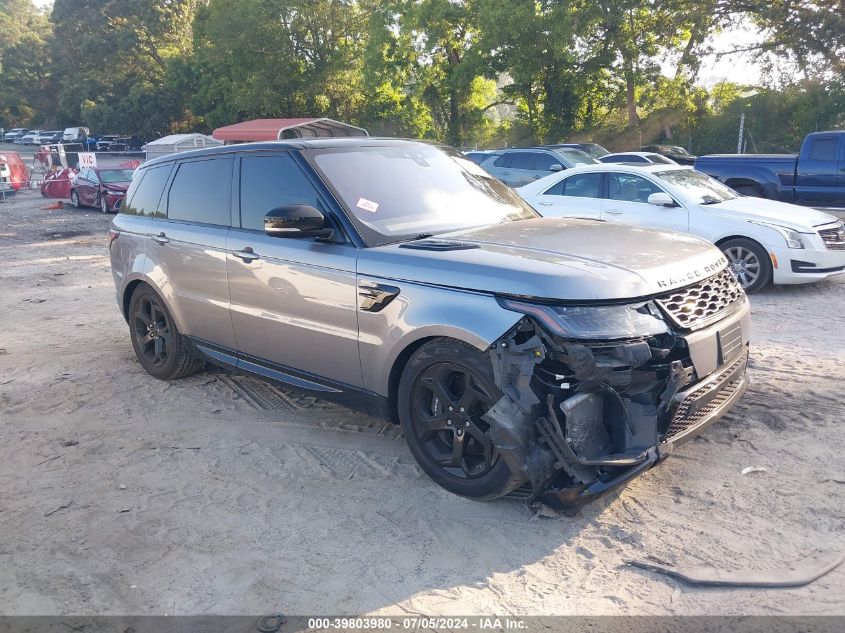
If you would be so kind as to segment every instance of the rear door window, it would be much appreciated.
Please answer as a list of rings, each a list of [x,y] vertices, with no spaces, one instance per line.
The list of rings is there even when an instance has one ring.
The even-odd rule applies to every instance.
[[[166,217],[160,202],[173,165],[169,164],[148,168],[138,173],[134,178],[126,197],[127,202],[121,206],[121,213],[132,215],[138,215],[156,217]]]
[[[240,219],[242,228],[263,231],[265,214],[279,206],[299,204],[309,205],[325,212],[318,194],[310,182],[289,154],[246,156],[241,159],[240,180]]]
[[[233,159],[228,156],[217,158],[183,162],[179,165],[169,192],[167,215],[168,219],[189,222],[226,226],[230,226],[230,195]]]
[[[602,173],[588,173],[586,174],[577,174],[564,179],[557,183],[552,187],[544,192],[544,195],[553,195],[588,198],[601,198],[601,185]]]

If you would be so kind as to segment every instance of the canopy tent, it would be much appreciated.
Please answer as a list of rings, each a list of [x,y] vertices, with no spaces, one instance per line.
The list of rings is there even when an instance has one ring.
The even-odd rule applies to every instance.
[[[196,133],[190,133],[186,134],[178,134],[166,136],[146,144],[143,148],[146,154],[146,159],[149,160],[164,155],[208,147],[222,146],[223,142],[202,134]]]
[[[220,141],[224,141],[228,144],[233,143],[256,141],[270,141],[297,138],[346,137],[368,136],[367,130],[327,118],[292,118],[288,119],[256,119],[214,129],[212,137]]]

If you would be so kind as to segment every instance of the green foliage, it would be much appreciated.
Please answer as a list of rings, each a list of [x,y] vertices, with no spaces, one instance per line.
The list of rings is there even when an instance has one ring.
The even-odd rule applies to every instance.
[[[51,111],[52,71],[47,43],[50,32],[50,26],[46,15],[36,8],[31,0],[0,0],[0,121],[6,122],[7,126],[26,126],[46,118],[44,114]]]
[[[845,30],[840,0],[819,0],[810,4],[777,0],[343,0],[56,0],[49,17],[29,0],[0,0],[0,125],[88,125],[96,131],[156,136],[179,131],[207,131],[217,126],[257,117],[329,116],[366,127],[373,133],[444,140],[457,147],[554,142],[569,139],[600,141],[614,149],[629,149],[653,140],[669,140],[697,151],[730,151],[735,148],[738,116],[745,112],[751,149],[794,148],[808,130],[842,125]],[[696,84],[701,59],[714,33],[740,19],[753,20],[766,30],[755,47],[774,68],[784,64],[801,69],[803,81],[753,88],[724,82],[708,90]],[[667,62],[675,68],[671,77],[663,74]]]

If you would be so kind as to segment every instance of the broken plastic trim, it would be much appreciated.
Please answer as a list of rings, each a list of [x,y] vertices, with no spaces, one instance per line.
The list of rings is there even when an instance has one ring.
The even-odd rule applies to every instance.
[[[531,484],[533,502],[539,502],[561,512],[574,513],[586,503],[633,478],[660,461],[666,453],[659,444],[659,425],[669,400],[692,375],[681,370],[681,362],[667,358],[675,344],[664,323],[658,334],[670,348],[655,347],[655,339],[641,335],[623,340],[584,341],[561,337],[559,324],[552,332],[547,325],[552,315],[543,309],[521,320],[489,349],[496,383],[504,395],[482,418],[489,424],[489,434],[500,455],[513,472]]]

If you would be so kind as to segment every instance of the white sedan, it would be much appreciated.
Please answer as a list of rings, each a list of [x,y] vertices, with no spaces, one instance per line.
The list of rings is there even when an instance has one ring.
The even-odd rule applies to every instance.
[[[599,158],[601,163],[621,163],[644,164],[652,163],[653,164],[661,164],[678,165],[675,161],[665,156],[652,152],[633,151],[629,152],[610,153]]]
[[[550,175],[517,189],[520,195],[542,215],[552,217],[584,217],[689,233],[704,238],[720,247],[741,284],[751,294],[772,282],[776,284],[793,284],[817,281],[845,272],[845,229],[841,220],[818,210],[760,198],[743,196],[712,178],[689,167],[663,164],[641,165],[604,164],[579,167]]]

